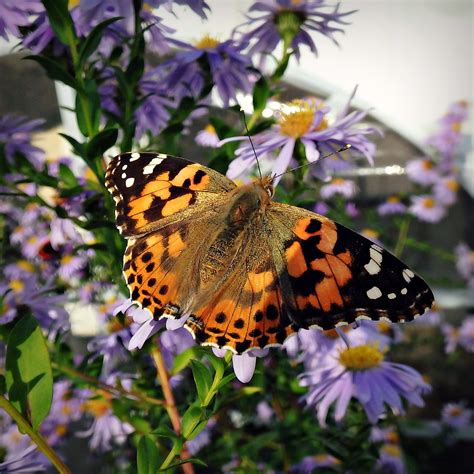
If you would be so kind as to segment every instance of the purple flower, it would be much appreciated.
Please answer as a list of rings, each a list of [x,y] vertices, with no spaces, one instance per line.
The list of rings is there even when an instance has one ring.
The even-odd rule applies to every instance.
[[[449,324],[443,324],[441,328],[443,334],[445,339],[445,351],[447,354],[455,351],[459,342],[459,329]]]
[[[61,279],[65,281],[69,281],[82,275],[86,266],[88,262],[87,258],[83,255],[78,255],[66,254],[61,257],[59,264],[58,274]]]
[[[352,149],[362,153],[372,164],[376,146],[366,138],[366,135],[379,131],[373,127],[360,127],[358,123],[366,116],[366,112],[362,111],[347,112],[352,95],[348,103],[331,124],[327,116],[330,109],[319,100],[314,98],[296,100],[283,105],[277,123],[271,128],[252,137],[254,142],[256,154],[262,161],[267,159],[271,162],[272,174],[277,177],[287,169],[292,159],[296,143],[301,142],[304,146],[306,157],[309,162],[316,162],[326,152],[339,154],[338,150],[350,144]],[[234,179],[249,168],[255,165],[255,155],[247,136],[237,136],[220,141],[221,145],[231,141],[246,141],[236,151],[236,159],[231,162],[227,174],[229,178]]]
[[[203,19],[207,19],[207,14],[205,10],[210,11],[210,8],[206,1],[202,0],[148,0],[147,3],[151,6],[156,8],[162,5],[169,11],[172,12],[173,10],[173,5],[189,6],[188,7]]]
[[[386,472],[392,474],[407,474],[408,472],[405,466],[403,459],[402,452],[400,448],[397,444],[390,444],[384,444],[380,449],[380,455],[378,460],[376,464],[377,472]]]
[[[442,410],[441,419],[444,424],[453,428],[461,428],[467,426],[470,422],[472,415],[472,410],[465,407],[465,404],[461,403],[449,403],[444,405]]]
[[[128,350],[141,349],[146,341],[162,328],[166,325],[164,320],[155,320],[148,310],[139,308],[139,307],[130,309],[126,312],[127,316],[132,317],[135,324],[132,325],[132,333],[133,335],[128,344]]]
[[[254,349],[242,354],[233,354],[232,357],[233,370],[238,380],[243,383],[248,383],[252,378],[255,370],[257,357],[265,357],[268,353],[268,349]],[[226,356],[227,350],[213,347],[213,351],[215,355],[222,358]]]
[[[0,432],[0,446],[8,452],[5,458],[6,462],[16,458],[20,455],[24,453],[32,444],[32,442],[28,435],[22,434],[20,433],[16,424],[9,419],[10,424],[6,426],[2,426],[2,430]]]
[[[429,385],[425,383],[419,373],[406,365],[384,361],[384,352],[375,345],[363,344],[350,347],[340,351],[338,357],[333,357],[332,362],[328,359],[324,370],[318,367],[301,375],[301,385],[308,386],[309,390],[304,399],[307,404],[316,408],[318,419],[321,425],[325,425],[327,414],[330,406],[335,403],[334,419],[339,422],[344,416],[351,397],[357,399],[363,407],[370,422],[375,424],[380,416],[385,412],[384,404],[388,404],[395,413],[403,413],[402,398],[406,399],[412,405],[423,406],[421,395],[430,389]]]
[[[39,130],[44,123],[43,119],[30,120],[25,117],[7,115],[0,118],[0,143],[4,143],[4,149],[6,160],[13,164],[16,153],[22,155],[28,159],[38,170],[44,159],[44,152],[37,147],[31,145],[31,134]]]
[[[356,194],[358,190],[357,186],[354,182],[350,180],[346,180],[342,178],[334,178],[330,183],[322,185],[320,189],[320,194],[322,198],[326,200],[338,195],[348,199],[353,198]]]
[[[252,65],[251,60],[241,53],[246,44],[237,43],[232,40],[221,42],[208,35],[193,45],[176,40],[171,41],[183,50],[175,54],[172,58],[158,69],[168,69],[169,73],[166,82],[166,89],[178,100],[185,96],[196,96],[200,94],[204,85],[204,78],[208,67],[215,86],[224,106],[228,106],[230,101],[234,99],[238,91],[247,92],[251,91]]]
[[[456,201],[457,195],[459,188],[459,184],[457,179],[453,176],[446,176],[441,178],[435,183],[433,188],[434,194],[438,201],[444,205],[449,206],[453,205]]]
[[[410,213],[422,221],[433,223],[439,222],[446,214],[446,208],[433,196],[425,195],[420,196],[412,196],[411,198],[412,202],[409,211]]]
[[[401,201],[398,196],[389,196],[385,202],[381,204],[377,207],[377,211],[379,215],[383,216],[399,214],[404,214],[408,208]]]
[[[317,49],[310,33],[315,32],[325,35],[337,43],[334,37],[334,33],[344,31],[339,25],[348,25],[342,18],[353,13],[353,11],[340,13],[338,3],[333,7],[329,5],[323,0],[305,0],[297,2],[293,0],[261,0],[254,3],[250,8],[250,13],[257,12],[256,16],[248,16],[248,21],[238,27],[251,26],[251,30],[242,34],[242,40],[253,43],[248,54],[261,53],[272,54],[282,39],[286,48],[291,48],[299,60],[300,54],[300,46],[304,45],[309,47],[311,51],[317,54]]]
[[[294,465],[290,468],[290,472],[294,473],[303,474],[312,474],[316,470],[322,468],[336,468],[341,465],[341,461],[333,456],[329,454],[316,454],[318,455],[308,456],[304,457],[300,462]]]
[[[412,160],[408,161],[405,168],[405,171],[409,179],[416,183],[428,186],[433,184],[438,181],[439,177],[439,173],[436,168],[434,162],[429,158],[419,158]]]
[[[7,456],[9,459],[2,463],[0,463],[0,472],[5,474],[10,473],[34,473],[44,471],[46,470],[46,466],[38,459],[37,445],[33,445],[12,456]]]
[[[50,224],[51,227],[50,242],[53,248],[57,250],[58,249],[66,244],[81,244],[85,242],[77,227],[71,219],[53,218]],[[93,235],[89,233],[85,240],[91,240]]]
[[[456,246],[455,252],[456,256],[456,266],[457,270],[462,277],[467,281],[470,289],[474,292],[474,250],[471,250],[468,245],[464,243],[461,243]]]
[[[459,330],[459,345],[463,347],[466,351],[470,352],[474,352],[474,316],[470,316],[465,318],[462,323]]]
[[[210,123],[203,129],[198,132],[195,138],[196,143],[201,146],[206,147],[214,148],[218,147],[219,138],[214,127]]]
[[[360,215],[360,211],[359,210],[354,202],[347,202],[345,206],[345,210],[348,216],[352,218],[356,218]]]
[[[16,37],[20,37],[21,35],[18,26],[27,26],[30,22],[30,15],[41,12],[44,8],[40,0],[3,0],[0,3],[0,35],[4,40],[8,41],[8,34],[11,34]]]
[[[273,417],[274,417],[275,413],[274,411],[267,401],[263,400],[257,404],[256,411],[257,416],[259,421],[263,424],[269,424]]]
[[[318,214],[326,216],[328,214],[330,210],[328,205],[324,202],[320,201],[321,202],[316,202],[314,206],[313,207],[313,211]]]

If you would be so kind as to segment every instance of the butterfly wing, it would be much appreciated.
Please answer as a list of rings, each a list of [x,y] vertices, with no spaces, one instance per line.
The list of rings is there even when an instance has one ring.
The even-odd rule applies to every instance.
[[[358,234],[322,216],[297,207],[272,202],[268,215],[273,234],[271,245],[281,284],[287,288],[285,296],[291,320],[300,327],[307,328],[313,326],[326,330],[359,319],[388,320],[392,322],[402,322],[411,320],[425,312],[433,303],[433,295],[427,284],[401,261],[378,245]]]
[[[200,207],[211,207],[214,200],[222,194],[236,187],[233,182],[218,172],[199,164],[181,158],[159,153],[142,153],[134,152],[116,156],[110,163],[106,172],[105,183],[116,203],[116,223],[121,233],[126,237],[137,236],[168,225],[178,220],[188,218],[192,213],[196,214]]]
[[[156,153],[128,153],[115,157],[108,166],[105,183],[116,203],[116,220],[119,230],[128,240],[124,258],[124,274],[133,300],[149,310],[154,317],[158,318],[164,313],[176,317],[180,316],[196,290],[195,269],[192,262],[199,261],[200,252],[205,251],[205,246],[201,245],[218,225],[218,214],[220,207],[226,203],[226,193],[236,187],[233,182],[214,170],[178,157]]]

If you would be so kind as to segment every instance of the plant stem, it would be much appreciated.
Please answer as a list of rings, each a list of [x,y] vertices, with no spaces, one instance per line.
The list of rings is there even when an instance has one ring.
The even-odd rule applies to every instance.
[[[53,449],[49,446],[41,435],[32,428],[32,427],[11,403],[11,402],[2,395],[0,395],[0,408],[4,409],[7,414],[15,421],[21,431],[27,434],[38,447],[41,452],[46,456],[61,474],[70,474],[71,470],[65,465]]]
[[[394,255],[400,258],[404,248],[405,247],[409,229],[410,224],[410,220],[406,217],[401,223],[398,236],[394,251]]]
[[[138,400],[150,404],[164,406],[165,402],[162,400],[151,397],[135,391],[128,391],[120,387],[115,387],[111,385],[104,383],[97,379],[86,374],[84,374],[72,368],[63,366],[52,361],[52,367],[57,370],[72,377],[77,378],[89,383],[93,384],[99,388],[113,395],[121,395],[133,400]]]
[[[157,377],[161,385],[166,402],[165,406],[169,416],[176,435],[181,436],[181,421],[179,413],[177,409],[173,393],[169,381],[169,375],[165,365],[163,357],[159,346],[157,345],[152,349],[151,354],[157,369]],[[182,461],[186,461],[190,456],[185,444],[184,444],[179,454]],[[167,466],[175,456],[175,445],[163,463],[162,468]],[[186,474],[194,474],[194,469],[191,463],[187,463],[182,465],[183,472]],[[168,460],[168,464],[164,465]]]

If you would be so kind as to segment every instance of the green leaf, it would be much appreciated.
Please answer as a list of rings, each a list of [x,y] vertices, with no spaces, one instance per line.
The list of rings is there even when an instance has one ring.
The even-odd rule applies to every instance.
[[[78,182],[74,174],[70,168],[64,164],[60,164],[59,167],[59,175],[62,181],[68,188],[72,188],[78,186]]]
[[[155,474],[159,467],[159,457],[157,447],[155,441],[151,437],[147,436],[142,436],[138,442],[137,457],[137,470],[138,474]]]
[[[74,24],[68,9],[68,0],[41,0],[46,10],[52,29],[60,41],[64,44],[70,46],[71,42],[75,41],[76,34],[75,33]]]
[[[229,383],[233,381],[236,377],[234,373],[231,373],[224,377],[220,382],[217,388],[218,390],[220,389]]]
[[[68,135],[63,133],[59,133],[59,135],[66,139],[70,144],[77,155],[82,157],[85,156],[85,148],[84,144],[79,143],[78,141],[71,136]]]
[[[79,91],[76,97],[75,109],[78,126],[81,132],[84,135],[88,137],[97,133],[100,120],[100,98],[97,89],[96,83],[92,80],[88,80],[85,85],[85,91]]]
[[[195,405],[191,405],[186,411],[183,415],[182,420],[182,433],[185,438],[188,439],[199,424],[203,421],[204,415],[203,410],[199,407]]]
[[[212,377],[210,373],[208,368],[201,362],[197,360],[191,360],[191,366],[198,394],[199,399],[201,403],[204,401],[211,386],[212,382]]]
[[[79,48],[79,55],[78,64],[80,68],[90,56],[94,53],[98,46],[103,36],[103,33],[106,28],[113,23],[123,18],[124,17],[117,16],[108,19],[100,23],[93,28]]]
[[[36,62],[41,65],[51,79],[61,82],[79,91],[80,87],[76,80],[64,69],[60,63],[47,57],[38,55],[30,55],[23,58],[27,60],[32,60]]]
[[[190,364],[191,360],[197,358],[204,352],[202,346],[195,345],[187,349],[176,356],[173,363],[171,370],[171,374],[175,375],[183,370]]]
[[[102,156],[106,150],[113,146],[116,142],[118,134],[118,129],[114,128],[106,128],[100,132],[92,138],[87,146],[87,155],[90,159]]]
[[[188,458],[185,460],[183,460],[172,464],[165,469],[161,469],[157,472],[171,472],[176,468],[184,464],[190,463],[200,465],[206,467],[208,466],[205,462],[198,458]]]
[[[48,352],[45,340],[41,330],[36,321],[31,315],[27,314],[17,322],[9,337],[7,345],[5,369],[6,367],[5,377],[10,401],[28,420],[36,431],[41,422],[49,413],[52,401],[53,387],[52,371]]]
[[[256,83],[253,90],[253,104],[254,110],[263,110],[269,98],[271,93],[270,91],[270,87],[267,80],[264,76],[261,76],[259,80]]]

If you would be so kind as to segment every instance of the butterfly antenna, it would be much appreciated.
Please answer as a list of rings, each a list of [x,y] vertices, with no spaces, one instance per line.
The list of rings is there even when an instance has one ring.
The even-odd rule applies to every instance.
[[[303,164],[299,166],[288,170],[283,173],[279,174],[280,175],[273,176],[273,180],[283,175],[294,171],[307,166],[318,163],[322,160],[331,156],[335,155],[344,151],[348,150],[352,146],[350,144],[346,144],[345,146],[336,151],[330,153],[322,157],[318,160],[312,162],[308,162]]]
[[[247,134],[249,140],[255,157],[259,174],[261,180],[262,174],[261,170],[260,165],[256,151],[250,135],[246,119],[244,110],[242,109],[241,108],[242,116],[243,120]]]

